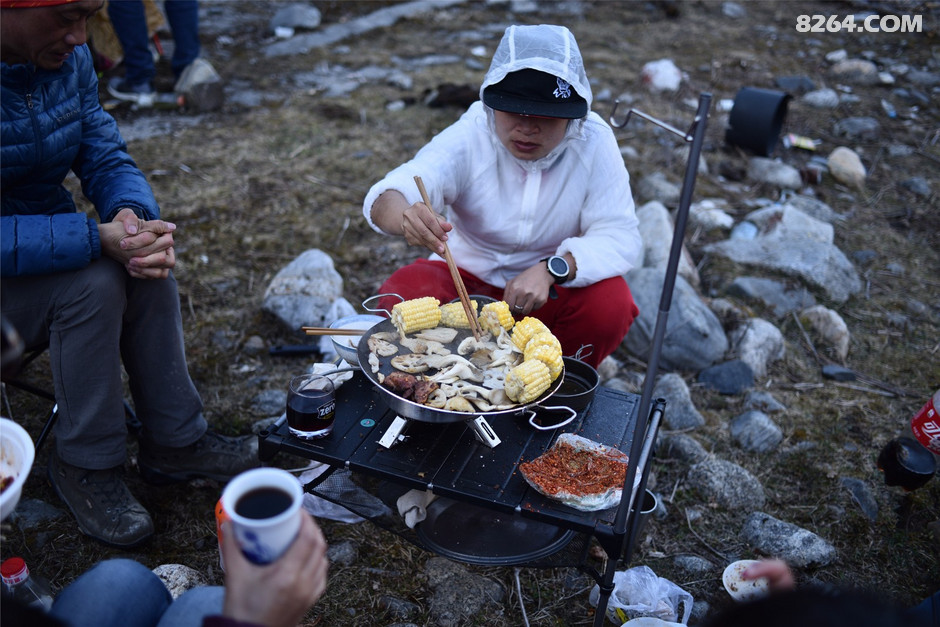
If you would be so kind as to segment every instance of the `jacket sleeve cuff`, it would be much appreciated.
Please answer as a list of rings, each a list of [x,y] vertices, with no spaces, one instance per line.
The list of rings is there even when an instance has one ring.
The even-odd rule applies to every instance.
[[[91,218],[88,218],[89,239],[90,247],[90,259],[96,259],[101,257],[101,248],[100,235],[97,222]]]

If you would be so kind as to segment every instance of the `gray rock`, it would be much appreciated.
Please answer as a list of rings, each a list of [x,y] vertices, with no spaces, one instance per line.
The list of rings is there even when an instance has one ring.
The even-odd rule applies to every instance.
[[[877,119],[870,117],[850,117],[839,121],[834,126],[834,133],[838,136],[844,136],[853,141],[871,141],[877,139],[880,134],[881,126]]]
[[[455,627],[466,623],[488,606],[497,606],[502,603],[505,593],[504,588],[491,579],[470,572],[462,565],[442,557],[431,557],[426,564],[425,571],[428,582],[433,591],[429,600],[430,615],[434,624],[443,627]]]
[[[847,324],[837,312],[821,305],[816,305],[802,311],[800,315],[801,320],[808,324],[832,355],[839,361],[844,361],[848,354],[851,336]]]
[[[708,457],[708,453],[700,443],[694,438],[686,434],[676,433],[672,434],[668,433],[664,433],[657,438],[657,454],[664,459],[674,459],[692,464],[702,461]],[[667,403],[666,414],[668,415],[670,409]]]
[[[742,538],[760,552],[777,557],[784,560],[793,567],[801,568],[827,565],[835,559],[837,553],[835,548],[816,534],[792,524],[782,521],[762,512],[753,512],[745,521],[741,533]]]
[[[838,214],[828,205],[823,201],[804,195],[796,194],[787,198],[782,204],[793,207],[818,220],[829,223],[833,223],[845,220],[845,216]]]
[[[669,316],[666,325],[659,366],[667,370],[688,370],[695,371],[709,366],[724,355],[728,346],[727,338],[720,322],[689,283],[677,275]],[[629,351],[642,358],[648,357],[656,322],[665,275],[661,269],[637,268],[628,273],[626,278],[641,314],[633,323],[624,342]]]
[[[315,29],[320,25],[322,17],[320,11],[315,7],[311,5],[298,3],[289,5],[279,9],[271,20],[270,25],[272,31],[280,27],[311,30]]]
[[[729,239],[734,240],[740,240],[747,241],[755,239],[759,234],[759,228],[753,222],[743,221],[735,225],[732,229],[729,235]]]
[[[167,588],[173,599],[177,599],[181,595],[188,590],[196,587],[208,585],[208,581],[202,573],[190,567],[179,564],[165,564],[155,567],[152,572],[158,576]]]
[[[845,61],[848,57],[847,51],[843,49],[828,52],[825,56],[826,61],[833,64]]]
[[[343,280],[334,267],[333,262],[329,255],[317,249],[311,249],[306,251],[277,273],[266,289],[261,307],[278,318],[290,329],[299,331],[303,325],[318,326],[328,326],[331,321],[327,317],[333,302],[342,297],[343,289]]]
[[[264,48],[264,54],[268,57],[305,54],[316,48],[332,45],[349,37],[362,34],[374,29],[389,26],[401,19],[441,9],[465,1],[463,0],[414,0],[379,9],[367,15],[345,22],[332,24],[316,32],[297,36],[290,39],[272,44]]]
[[[644,245],[643,267],[654,268],[665,270],[667,266],[671,247],[663,243],[673,241],[674,229],[673,220],[666,206],[661,201],[653,200],[643,205],[636,210],[636,214],[639,221],[639,229]],[[677,270],[678,274],[687,280],[693,286],[699,286],[700,280],[693,259],[683,244]]]
[[[856,478],[846,477],[841,477],[840,483],[850,494],[853,500],[860,508],[865,516],[873,522],[877,519],[878,509],[878,504],[868,483]]]
[[[663,173],[658,171],[642,178],[638,183],[636,189],[637,196],[644,201],[658,201],[669,207],[675,207],[678,205],[681,189],[679,184],[669,181]]]
[[[911,70],[906,76],[907,80],[923,87],[934,87],[940,84],[940,73],[918,70]]]
[[[381,595],[377,601],[378,607],[385,612],[386,616],[393,619],[406,620],[413,618],[417,618],[421,610],[420,606],[415,603],[389,595]]]
[[[759,453],[766,453],[775,449],[783,439],[783,435],[779,427],[762,411],[751,410],[734,418],[730,423],[730,433],[732,437],[742,448]]]
[[[781,403],[768,392],[761,390],[753,390],[748,392],[745,398],[744,407],[747,410],[759,410],[768,413],[774,413],[786,410],[786,406]]]
[[[782,90],[791,94],[803,94],[815,89],[815,84],[808,76],[780,76],[775,79],[775,85]]]
[[[849,148],[841,146],[832,151],[827,160],[827,166],[832,177],[842,183],[856,189],[864,189],[867,176],[867,171],[858,154]]]
[[[839,97],[837,92],[830,88],[822,88],[824,89],[815,90],[807,93],[802,96],[801,101],[812,107],[817,108],[833,109],[839,105]]]
[[[722,394],[729,395],[735,395],[740,394],[754,385],[754,375],[750,366],[742,360],[732,360],[701,370],[698,375],[697,381],[706,387],[717,391]]]
[[[743,18],[747,16],[746,8],[742,5],[736,2],[727,1],[722,3],[721,7],[723,15],[735,19]]]
[[[270,416],[275,414],[279,415],[285,411],[287,398],[286,383],[283,390],[264,390],[258,393],[252,400],[252,407],[258,414]]]
[[[880,83],[879,74],[877,67],[873,62],[861,59],[846,59],[836,63],[830,69],[830,73],[835,79],[857,85],[874,85]]]
[[[751,301],[758,301],[769,307],[777,318],[782,318],[791,312],[800,310],[815,304],[817,300],[804,288],[789,288],[783,283],[772,279],[747,276],[741,276],[734,279],[727,289],[727,294]]]
[[[775,205],[748,214],[747,219],[757,224],[762,232],[752,240],[726,240],[704,246],[705,252],[719,254],[739,263],[750,264],[800,277],[808,283],[824,289],[830,298],[840,304],[862,289],[861,281],[854,267],[841,251],[833,243],[833,227],[809,216],[795,208],[783,205]]]
[[[901,181],[901,186],[914,194],[925,198],[930,196],[932,192],[930,184],[926,178],[917,176]]]
[[[351,566],[358,560],[358,548],[356,544],[350,541],[342,541],[335,543],[331,543],[327,550],[327,556],[331,564],[339,566]]]
[[[689,223],[694,226],[698,226],[707,229],[728,229],[732,227],[734,223],[733,217],[725,211],[727,204],[723,199],[706,199],[691,204],[689,212]]]
[[[707,502],[716,504],[728,510],[753,510],[763,506],[766,499],[763,486],[752,474],[742,467],[729,461],[717,459],[708,459],[692,466],[687,476],[687,480],[692,488],[698,491]]]
[[[766,376],[768,365],[773,362],[783,358],[785,351],[784,338],[779,329],[769,321],[759,318],[752,318],[744,324],[733,330],[729,335],[729,341],[731,345],[731,356],[739,359],[749,365],[756,379]]]
[[[827,364],[822,367],[821,371],[824,378],[842,382],[854,381],[857,377],[856,373],[851,369],[833,364]]]
[[[667,404],[664,419],[669,428],[676,430],[692,429],[704,426],[705,420],[695,407],[690,396],[689,389],[682,377],[674,373],[668,373],[659,377],[654,386],[653,398],[664,398]]]
[[[253,356],[261,355],[267,348],[265,341],[260,336],[252,335],[243,343],[242,350],[246,355]]]
[[[686,572],[695,575],[701,575],[715,570],[716,566],[710,561],[701,557],[693,555],[679,555],[674,558],[674,562],[677,567]]]
[[[802,185],[802,180],[799,171],[794,167],[776,160],[764,157],[751,157],[749,164],[747,176],[753,180],[786,189],[799,189]]]
[[[19,531],[24,532],[34,531],[52,521],[59,519],[66,515],[64,510],[39,499],[23,498],[17,504],[16,508],[9,517],[9,521],[15,523]]]

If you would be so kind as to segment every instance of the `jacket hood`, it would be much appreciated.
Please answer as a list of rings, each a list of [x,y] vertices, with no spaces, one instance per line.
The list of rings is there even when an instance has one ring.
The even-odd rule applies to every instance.
[[[526,26],[514,25],[507,28],[498,46],[479,91],[481,101],[484,89],[503,80],[509,73],[524,69],[533,69],[548,73],[567,81],[578,94],[587,101],[589,112],[592,102],[592,94],[579,48],[573,35],[565,26],[543,25]]]

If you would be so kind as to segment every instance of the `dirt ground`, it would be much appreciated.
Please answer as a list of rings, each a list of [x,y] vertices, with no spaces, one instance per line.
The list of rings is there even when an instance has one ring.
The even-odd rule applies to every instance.
[[[303,55],[265,59],[261,47],[274,41],[266,26],[279,2],[213,2],[202,27],[205,52],[224,78],[270,97],[262,107],[228,106],[166,136],[130,141],[130,152],[150,178],[166,219],[176,222],[179,284],[190,366],[211,423],[227,434],[248,433],[252,422],[266,417],[253,402],[263,390],[283,390],[289,375],[307,367],[309,360],[245,351],[245,340],[258,335],[268,346],[309,341],[260,310],[263,293],[276,272],[308,248],[329,252],[344,280],[345,297],[355,305],[373,294],[392,269],[424,253],[370,231],[361,215],[361,200],[371,184],[459,116],[461,107],[425,107],[422,96],[445,83],[477,87],[504,26],[514,23],[565,23],[577,37],[595,94],[633,95],[633,106],[680,128],[688,127],[699,93],[709,92],[714,100],[703,158],[710,171],[698,177],[694,199],[725,198],[738,219],[748,212],[750,200],[777,197],[777,190],[721,176],[746,168],[748,155],[723,143],[725,116],[716,106],[743,86],[773,87],[778,76],[806,76],[819,87],[839,87],[828,74],[824,54],[840,48],[855,56],[940,72],[935,3],[750,2],[742,19],[725,16],[720,2],[538,2],[535,13],[512,13],[506,3],[466,3],[408,19]],[[940,384],[940,223],[936,209],[940,134],[934,86],[930,102],[912,109],[883,86],[853,86],[858,102],[823,111],[792,102],[784,131],[822,140],[819,155],[845,144],[859,152],[870,174],[864,191],[851,191],[827,177],[811,192],[849,218],[835,227],[836,243],[845,253],[874,250],[875,260],[859,268],[866,289],[841,306],[815,296],[846,319],[853,338],[846,365],[866,376],[855,384],[837,385],[823,379],[807,341],[793,320],[780,322],[788,352],[759,384],[789,408],[779,421],[789,446],[813,443],[799,454],[756,456],[733,446],[725,424],[740,408],[740,400],[696,390],[694,398],[708,425],[690,434],[716,455],[743,465],[760,479],[769,495],[765,512],[819,534],[838,548],[839,558],[829,566],[797,572],[799,579],[871,587],[899,603],[910,604],[934,591],[940,578],[940,538],[928,526],[940,519],[940,480],[910,494],[886,486],[874,463],[882,444],[907,430],[907,420]],[[685,466],[656,460],[654,489],[664,497],[668,516],[650,522],[632,565],[645,564],[716,608],[728,603],[717,566],[729,558],[754,556],[738,535],[744,514],[705,505],[684,485]],[[378,609],[382,594],[409,600],[422,609],[410,622],[430,625],[424,565],[431,556],[372,526],[322,522],[330,543],[350,540],[359,546],[358,562],[333,569],[327,594],[308,616],[307,625],[375,625],[395,623]],[[220,583],[213,508],[222,486],[208,481],[157,489],[143,484],[134,471],[135,443],[130,439],[129,485],[154,516],[158,534],[150,544],[128,555],[150,565],[184,563]],[[125,554],[88,540],[67,517],[27,535],[8,523],[3,528],[3,557],[17,553],[61,587],[101,558]],[[411,89],[373,82],[337,99],[296,84],[295,75],[324,64],[391,67],[393,56],[409,59],[450,54],[468,58],[478,44],[487,48],[479,69],[462,62],[415,69]],[[585,577],[572,590],[568,570],[523,570],[523,602],[533,625],[586,625],[592,621]],[[868,8],[885,13],[923,15],[924,33],[799,33],[795,27],[799,14],[847,15]],[[680,141],[648,124],[632,124],[616,135],[639,154],[626,162],[634,181],[659,170],[680,183],[684,163],[674,152]],[[719,296],[736,275],[752,271],[702,255],[701,246],[726,234],[695,231],[686,236],[708,297]],[[687,75],[678,93],[652,94],[638,80],[644,62],[670,57]],[[833,122],[848,116],[873,116],[882,124],[878,139],[850,142],[834,135]],[[313,2],[323,13],[324,26],[352,19],[390,3],[366,2]],[[838,482],[844,476],[867,482],[879,505],[878,518],[869,522]],[[467,624],[521,625],[519,597],[509,594],[501,607],[468,619]],[[41,452],[24,496],[60,505],[45,477],[45,455]],[[11,390],[10,404],[32,433],[38,433],[41,406]],[[718,570],[695,578],[675,567],[673,557],[689,554],[710,559]],[[814,153],[780,147],[774,155],[801,168]],[[470,568],[512,589],[512,568]],[[912,193],[900,182],[922,176],[935,187],[929,198]],[[625,373],[645,371],[642,362],[618,352]],[[146,114],[119,108],[113,112],[123,127]],[[899,117],[887,118],[880,100],[895,101]],[[607,118],[613,100],[595,101],[594,109]],[[888,154],[891,143],[910,146],[909,155]],[[701,508],[705,514],[694,523],[686,519],[687,508]],[[302,464],[300,459],[278,459],[285,468]],[[385,106],[399,99],[408,104],[399,111]]]

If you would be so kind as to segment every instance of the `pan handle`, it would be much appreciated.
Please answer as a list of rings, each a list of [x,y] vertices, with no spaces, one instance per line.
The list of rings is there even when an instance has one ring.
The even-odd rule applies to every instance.
[[[404,297],[396,293],[391,293],[387,294],[378,294],[365,299],[361,304],[364,309],[372,313],[384,313],[388,316],[391,317],[391,312],[382,308],[373,308],[367,305],[370,301],[386,297],[398,297],[403,303],[406,299]]]
[[[540,425],[535,422],[536,414],[535,410],[527,410],[529,417],[529,424],[534,428],[541,431],[553,430],[570,424],[577,416],[578,412],[569,407],[565,406],[542,406],[541,409],[546,410],[563,410],[571,413],[570,417],[559,423],[546,426]]]

